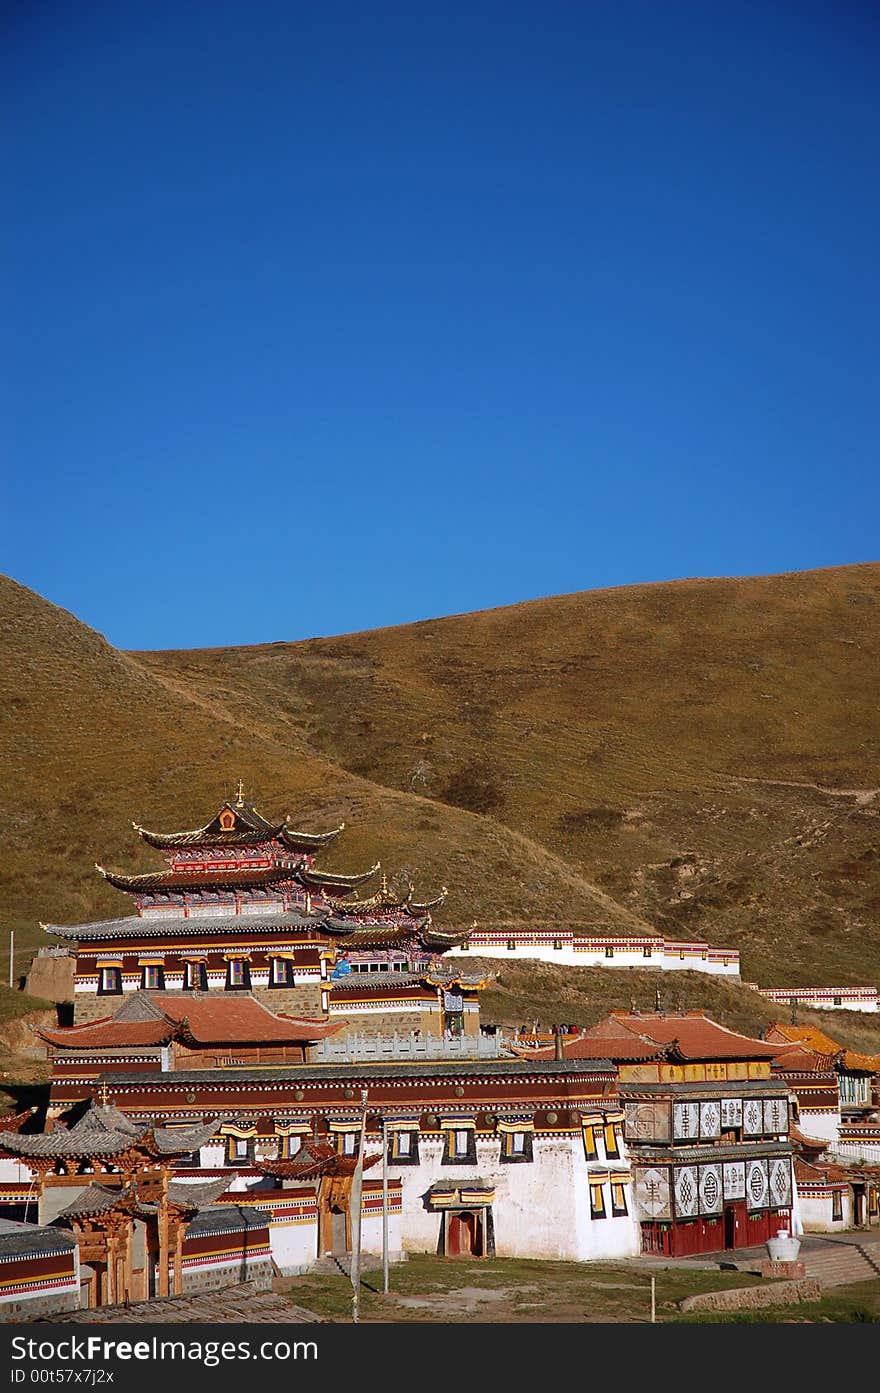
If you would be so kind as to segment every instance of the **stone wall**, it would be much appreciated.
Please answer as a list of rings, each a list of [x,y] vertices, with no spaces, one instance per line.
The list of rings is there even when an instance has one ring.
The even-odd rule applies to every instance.
[[[805,1302],[818,1302],[822,1296],[821,1285],[816,1279],[774,1282],[764,1285],[704,1293],[686,1298],[678,1304],[683,1312],[695,1310],[725,1311],[729,1310],[784,1306]]]
[[[273,1012],[311,1019],[323,1019],[325,1014],[322,1009],[321,998],[321,983],[317,980],[313,983],[303,983],[290,987],[266,988],[252,986],[252,996]]]

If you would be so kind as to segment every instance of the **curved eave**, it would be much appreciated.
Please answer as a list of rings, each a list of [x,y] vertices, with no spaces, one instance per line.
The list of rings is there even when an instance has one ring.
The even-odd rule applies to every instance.
[[[109,871],[96,863],[96,868],[108,883],[121,890],[134,894],[167,893],[184,893],[189,891],[249,889],[260,888],[288,882],[296,878],[300,867],[276,867],[269,871],[255,872],[248,876],[247,872],[220,872],[216,877],[207,873],[191,876],[171,871],[130,876]]]
[[[316,850],[326,846],[338,837],[345,827],[344,821],[337,827],[325,833],[308,833],[295,830],[285,822],[278,830],[277,836],[287,845],[295,849],[308,850]]]
[[[414,917],[421,917],[443,904],[448,896],[448,888],[443,886],[438,896],[427,902],[415,902],[409,897],[407,901],[407,911]]]
[[[345,893],[352,891],[373,877],[380,868],[380,863],[376,862],[368,871],[352,875],[346,875],[314,871],[310,869],[303,868],[300,873],[300,879],[304,885],[320,890],[327,889],[341,890]]]
[[[133,822],[132,825],[142,839],[156,849],[163,850],[185,847],[221,845],[226,846],[244,846],[257,844],[278,839],[283,825],[269,826],[264,830],[237,831],[227,832],[219,831],[209,832],[208,827],[187,831],[171,833],[154,832]]]
[[[460,933],[446,932],[438,930],[427,924],[422,924],[420,932],[420,937],[425,946],[447,949],[459,946],[463,946],[469,942],[470,932]]]

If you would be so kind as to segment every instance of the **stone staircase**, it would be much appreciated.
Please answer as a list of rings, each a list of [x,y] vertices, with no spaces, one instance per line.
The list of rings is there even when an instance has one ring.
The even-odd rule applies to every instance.
[[[856,1240],[829,1238],[820,1245],[812,1246],[801,1253],[801,1259],[804,1263],[806,1276],[817,1279],[823,1287],[843,1285],[880,1277],[880,1251],[874,1243],[867,1247]]]

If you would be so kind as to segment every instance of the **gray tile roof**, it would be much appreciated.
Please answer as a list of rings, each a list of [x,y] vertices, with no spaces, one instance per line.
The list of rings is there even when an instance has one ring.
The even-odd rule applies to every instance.
[[[264,1212],[247,1207],[230,1204],[226,1205],[212,1205],[202,1210],[192,1219],[187,1228],[187,1237],[230,1232],[240,1232],[251,1229],[266,1228],[269,1221]]]
[[[324,919],[323,915],[304,916],[296,913],[268,913],[259,915],[233,915],[218,917],[209,915],[188,917],[164,916],[154,918],[135,915],[75,925],[43,925],[46,932],[84,943],[90,941],[103,941],[114,938],[168,936],[188,937],[219,931],[226,933],[251,933],[274,929],[306,928],[320,929]]]
[[[0,1219],[0,1261],[20,1255],[42,1255],[63,1251],[69,1251],[77,1246],[75,1238],[55,1228],[5,1219]]]
[[[189,1293],[130,1304],[56,1313],[46,1317],[32,1317],[33,1323],[128,1324],[141,1325],[145,1323],[173,1324],[236,1324],[246,1320],[247,1324],[279,1324],[287,1326],[309,1323],[327,1323],[324,1318],[305,1308],[294,1304],[278,1293],[259,1290],[253,1281],[212,1291]]]
[[[616,1068],[609,1059],[544,1060],[496,1059],[485,1061],[463,1059],[454,1063],[436,1062],[389,1061],[317,1066],[283,1065],[269,1067],[205,1070],[177,1070],[162,1075],[114,1072],[105,1076],[115,1088],[124,1085],[147,1088],[160,1084],[174,1089],[186,1084],[207,1085],[222,1082],[239,1089],[254,1083],[284,1083],[294,1088],[300,1081],[356,1080],[380,1077],[401,1078],[481,1078],[502,1076],[525,1077],[561,1077],[592,1074],[597,1072],[615,1075]]]

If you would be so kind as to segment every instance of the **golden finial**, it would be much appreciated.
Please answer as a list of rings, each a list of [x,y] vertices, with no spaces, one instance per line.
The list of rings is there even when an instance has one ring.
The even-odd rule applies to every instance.
[[[387,882],[387,877],[385,872],[383,870],[381,881],[382,894],[386,894],[388,889]]]
[[[101,1100],[102,1106],[106,1107],[108,1102],[108,1094],[106,1081],[103,1081],[101,1085]]]
[[[239,778],[238,786],[237,805],[239,806],[243,805],[243,781]]]

